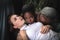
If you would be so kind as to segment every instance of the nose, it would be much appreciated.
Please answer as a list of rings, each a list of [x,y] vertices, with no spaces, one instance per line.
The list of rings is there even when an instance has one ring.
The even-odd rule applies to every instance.
[[[31,18],[30,21],[31,23]]]

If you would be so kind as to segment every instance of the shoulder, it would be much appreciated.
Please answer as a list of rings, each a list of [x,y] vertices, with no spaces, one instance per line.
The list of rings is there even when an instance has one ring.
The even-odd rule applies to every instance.
[[[25,23],[20,30],[25,30],[25,29],[27,26]]]
[[[44,25],[40,22],[36,22],[32,24],[29,26],[32,28],[39,28],[43,26]]]
[[[43,24],[40,22],[36,22],[36,25],[38,25],[42,26]]]

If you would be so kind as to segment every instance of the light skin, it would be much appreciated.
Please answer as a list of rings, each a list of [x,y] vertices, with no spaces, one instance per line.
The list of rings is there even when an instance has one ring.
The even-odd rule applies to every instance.
[[[24,15],[24,17],[27,23],[31,24],[34,23],[34,17],[30,12],[26,12]],[[49,27],[48,26],[44,26],[42,27],[41,28],[41,33],[43,33],[43,34],[48,32],[49,31]],[[42,19],[44,22],[43,18]],[[46,20],[46,22],[47,22],[47,21]]]
[[[13,15],[12,15],[10,19],[11,23],[15,26],[12,26],[16,29],[17,28],[21,28],[23,26],[25,21],[24,20],[21,16]],[[23,30],[19,32],[22,38],[22,40],[28,40],[28,38],[25,31],[24,32]],[[44,30],[42,31],[45,32]],[[44,29],[46,28],[42,28]],[[41,30],[42,30],[42,29],[41,28]]]
[[[43,34],[48,33],[50,29],[51,26],[50,25],[46,25],[41,27],[41,31],[39,31]]]
[[[47,24],[48,24],[52,21],[50,19],[42,14],[40,14],[39,19],[42,23]]]
[[[28,40],[28,38],[26,34],[25,30],[20,30],[22,31],[19,31],[17,38],[17,40]]]
[[[23,18],[21,16],[13,15],[12,15],[10,19],[11,23],[15,26],[12,27],[17,28],[21,28],[21,27],[24,23],[25,22]]]
[[[44,24],[49,24],[50,20],[49,18],[44,15],[40,13],[41,14],[37,14],[37,21],[42,22]]]
[[[11,16],[11,20],[10,18],[11,22],[15,25],[12,27],[16,28],[21,28],[22,26],[22,23],[23,25],[25,21],[24,20],[21,16],[20,16],[15,15]],[[31,22],[29,21],[30,24],[31,23],[35,22],[34,21],[34,17],[32,17],[32,15],[28,13],[26,13],[26,19],[27,23],[29,19],[30,20],[31,20]],[[48,32],[49,28],[48,26],[46,27],[43,26],[41,29],[41,33],[45,33]],[[29,17],[28,18],[28,16],[29,16]],[[20,21],[20,19],[21,19],[21,20]],[[20,26],[21,26],[21,27],[20,27]]]
[[[26,12],[24,15],[25,21],[30,24],[32,24],[34,21],[34,17],[30,12]]]
[[[44,16],[43,14],[40,14],[39,16],[36,17],[39,17],[36,19],[44,24],[46,24],[45,26],[41,27],[41,33],[47,33],[50,30],[51,26],[50,25],[46,25],[49,24],[51,21],[48,17]],[[38,19],[38,18],[40,18]]]
[[[19,28],[20,29],[24,25],[25,22],[24,19],[21,16],[17,16],[17,15],[12,15],[10,19],[11,22],[14,25],[13,28],[17,29],[16,28]],[[19,35],[17,36],[17,40],[20,40],[21,39],[21,40],[28,40],[27,35],[26,35],[26,32],[23,30],[22,31],[19,31]],[[20,35],[20,36],[19,35]],[[21,38],[20,38],[21,37]]]

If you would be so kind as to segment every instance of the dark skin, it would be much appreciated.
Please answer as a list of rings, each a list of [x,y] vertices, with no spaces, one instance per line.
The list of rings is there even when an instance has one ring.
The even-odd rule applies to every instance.
[[[27,23],[31,24],[34,23],[34,16],[29,12],[25,12],[24,17]],[[49,27],[46,25],[41,28],[41,33],[43,33],[43,34],[48,32],[50,28],[50,25]],[[39,16],[38,15],[38,17],[39,17]]]
[[[27,23],[30,24],[34,23],[34,17],[30,12],[26,12],[24,15],[24,18]]]

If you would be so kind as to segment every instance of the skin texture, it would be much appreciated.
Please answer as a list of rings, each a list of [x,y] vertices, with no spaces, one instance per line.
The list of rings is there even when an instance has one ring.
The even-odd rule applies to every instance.
[[[22,30],[18,33],[17,40],[28,40],[28,38],[26,34],[25,30]]]
[[[43,24],[49,24],[50,23],[50,19],[42,14],[40,14],[39,19]]]
[[[12,15],[10,19],[11,23],[15,26],[12,27],[15,28],[16,30],[16,28],[20,29],[24,24],[25,23],[24,19],[20,16],[14,15]],[[26,34],[25,30],[20,31],[22,30],[20,30],[17,36],[17,40],[28,40],[28,38]]]
[[[24,25],[24,22],[25,22],[24,19],[21,16],[13,15],[11,16],[10,20],[12,24],[13,24],[14,26],[13,26],[14,28],[21,28]],[[28,38],[26,34],[25,30],[23,30],[18,33],[19,34],[19,36],[17,36],[17,40],[21,39],[20,40],[28,40]],[[34,21],[34,18],[33,17],[32,18],[30,18],[31,16],[30,14],[29,17],[27,19],[29,19],[31,21],[31,24]],[[43,33],[43,32],[46,33],[45,31],[46,29],[45,28],[41,29],[42,30],[41,33]],[[19,38],[20,36],[21,38]],[[44,31],[42,32],[42,31]],[[27,13],[28,14],[28,13]],[[30,22],[29,22],[30,23]],[[43,29],[44,29],[44,30]]]
[[[12,27],[17,28],[21,28],[21,27],[24,23],[25,22],[23,18],[21,16],[13,15],[12,15],[10,19],[11,23],[15,26]]]
[[[24,17],[26,21],[28,24],[32,24],[34,21],[34,17],[30,12],[26,12],[24,15]]]
[[[27,23],[32,24],[34,21],[34,17],[30,12],[26,12],[24,15],[24,17]],[[40,17],[38,14],[37,18],[39,22],[40,21],[44,23],[48,23],[49,21],[47,18],[42,15]],[[48,26],[45,27],[44,25],[42,28],[41,26],[41,33],[43,33],[43,34],[48,32],[50,27]]]
[[[42,22],[44,24],[46,24],[42,27],[41,28],[41,33],[45,34],[45,33],[49,32],[49,31],[51,27],[50,24],[48,27],[47,24],[51,23],[50,22],[50,19],[47,17],[41,14],[38,14],[37,17],[37,21]]]

